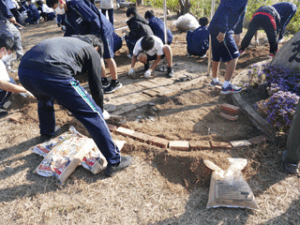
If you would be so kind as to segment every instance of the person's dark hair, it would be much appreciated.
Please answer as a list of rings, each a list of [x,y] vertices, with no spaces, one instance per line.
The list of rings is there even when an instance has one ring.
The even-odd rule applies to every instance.
[[[202,17],[199,19],[199,23],[201,26],[205,26],[209,23],[209,19],[206,17]]]
[[[148,51],[154,47],[154,41],[153,37],[149,36],[145,36],[141,41],[141,46],[142,50],[147,51]]]
[[[149,19],[155,16],[155,14],[153,10],[148,10],[147,12],[146,10],[144,17],[145,19]]]
[[[48,7],[53,8],[54,4],[58,4],[58,0],[46,0],[46,3]]]
[[[38,6],[42,6],[43,4],[43,2],[41,1],[37,1],[37,3],[36,3]]]
[[[98,50],[99,55],[102,57],[104,53],[104,48],[103,43],[101,38],[95,35],[73,35],[70,37],[74,37],[86,42],[92,45],[94,46],[92,47],[96,47],[100,48]]]
[[[127,9],[126,14],[127,17],[131,17],[129,16],[132,15],[136,16],[138,13],[136,7],[131,7]]]
[[[11,33],[10,33],[6,31],[1,31],[0,34],[0,48],[4,47],[8,50],[10,50],[14,49],[14,45],[15,45],[14,39]]]

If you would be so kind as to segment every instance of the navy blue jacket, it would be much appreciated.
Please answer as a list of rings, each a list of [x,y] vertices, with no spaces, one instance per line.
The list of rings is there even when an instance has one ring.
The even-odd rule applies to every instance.
[[[136,41],[142,37],[146,36],[147,35],[149,36],[154,35],[152,30],[149,25],[149,22],[138,14],[137,15],[133,17],[127,21],[127,24],[130,30],[129,35],[128,35],[130,40],[135,41]]]
[[[295,4],[287,2],[282,2],[280,3],[279,3],[272,5],[276,10],[279,14],[281,19],[281,24],[284,24],[289,20],[290,16],[293,16],[297,10],[297,6]]]
[[[225,33],[229,33],[227,32],[233,33],[233,32],[239,21],[242,13],[244,12],[247,5],[247,0],[222,0],[209,26],[209,32],[216,35],[220,32]]]
[[[102,39],[109,36],[113,34],[114,28],[110,21],[97,9],[95,5],[91,4],[88,0],[72,0],[67,2],[66,21],[66,31],[65,36],[69,36],[73,34],[79,34],[83,35],[88,34],[100,35]]]
[[[164,22],[160,19],[154,16],[150,18],[149,19],[149,25],[151,28],[155,36],[159,37],[165,45],[164,34]],[[168,28],[167,30],[167,44],[169,45],[171,44],[173,39],[173,35],[171,31]]]
[[[21,7],[21,11],[20,9],[21,13],[22,11],[26,11],[28,16],[29,17],[37,15],[35,16],[37,16],[41,15],[40,14],[36,6],[32,3],[28,6],[24,3],[23,3]]]
[[[281,21],[280,16],[276,9],[272,6],[262,6],[254,13],[254,17],[256,13],[259,13],[264,12],[269,14],[274,17],[276,25],[276,31],[279,32],[280,32],[281,28]]]
[[[242,9],[242,13],[240,15],[239,20],[234,30],[234,34],[241,34],[243,30],[243,24],[245,17],[247,8],[247,4],[246,7],[243,9],[242,7],[241,11]]]
[[[201,56],[205,54],[209,47],[209,35],[208,28],[205,26],[201,26],[197,28],[192,32],[190,30],[187,35],[187,44],[188,52],[193,55],[196,55]]]
[[[5,3],[5,0],[0,0],[0,19],[3,19],[3,17],[7,19],[12,18],[10,17],[14,17],[13,16],[9,9]]]

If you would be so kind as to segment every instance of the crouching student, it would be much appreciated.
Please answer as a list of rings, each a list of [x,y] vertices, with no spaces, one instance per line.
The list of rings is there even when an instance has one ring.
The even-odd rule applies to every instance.
[[[38,7],[38,11],[39,10],[41,11],[41,15],[44,19],[44,21],[47,21],[54,20],[55,16],[55,13],[53,9],[48,7],[46,4],[41,1],[38,1],[37,3]]]
[[[206,57],[206,53],[209,47],[209,33],[207,25],[208,25],[209,21],[207,17],[203,17],[199,19],[200,27],[197,28],[193,31],[188,31],[186,38],[187,40],[187,49],[188,55],[193,55],[198,56],[202,58]]]
[[[102,153],[105,157],[108,163],[107,169],[105,170],[106,176],[112,176],[130,165],[132,161],[131,156],[121,156],[120,151],[113,141],[103,115],[103,95],[101,81],[101,73],[100,54],[103,55],[103,44],[100,38],[93,35],[87,35],[76,37],[58,37],[45,40],[41,42],[26,52],[21,61],[19,68],[19,75],[20,81],[38,100],[38,111],[40,126],[40,132],[43,138],[50,138],[57,134],[59,130],[55,125],[55,115],[53,105],[54,100],[66,108],[84,125]],[[78,74],[87,71],[92,98],[74,77]]]
[[[140,61],[140,62],[144,63],[145,72],[143,76],[147,78],[150,77],[152,72],[156,67],[162,58],[166,57],[168,66],[167,71],[167,77],[171,79],[174,75],[174,73],[172,67],[172,59],[173,61],[172,51],[169,45],[164,45],[160,39],[161,38],[159,38],[155,36],[145,36],[138,40],[135,46],[133,51],[133,55],[131,63],[131,68],[128,73],[129,76],[131,76],[135,73],[134,68],[136,61]],[[151,67],[150,68],[149,62],[153,60],[155,60]]]
[[[31,4],[31,0],[26,0],[24,4],[22,6],[20,12],[26,11],[27,13],[28,18],[25,19],[25,24],[29,23],[30,24],[39,23],[40,15],[40,14],[36,6],[32,3]]]
[[[142,37],[147,36],[153,35],[153,33],[149,25],[149,22],[140,15],[138,13],[136,8],[134,7],[130,7],[126,12],[126,16],[130,18],[127,22],[127,24],[130,30],[130,32],[126,34],[125,38],[129,52],[129,53],[128,57],[131,58],[133,53],[133,50],[137,41]]]
[[[249,28],[243,40],[242,41],[241,46],[239,50],[240,54],[243,54],[245,50],[249,45],[251,41],[252,37],[253,37],[260,27],[266,32],[268,39],[270,47],[270,52],[269,57],[272,58],[276,55],[278,48],[278,41],[277,37],[280,31],[280,25],[281,23],[280,16],[276,9],[272,6],[262,6],[255,12],[253,16],[249,25]]]
[[[159,37],[165,45],[164,32],[164,22],[159,18],[155,17],[154,11],[152,10],[147,10],[144,17],[149,21],[149,25],[153,32],[155,36]],[[172,43],[173,39],[173,35],[169,28],[168,30],[167,28],[167,44],[169,45]]]
[[[11,54],[13,51],[14,45],[14,41],[12,36],[10,33],[1,31],[0,36],[0,115],[5,115],[8,113],[7,110],[3,109],[3,105],[7,102],[12,93],[24,93],[32,98],[32,94],[27,91],[26,89],[21,86],[17,85],[16,84],[13,78],[9,77],[5,66],[2,60],[1,59],[6,56]]]

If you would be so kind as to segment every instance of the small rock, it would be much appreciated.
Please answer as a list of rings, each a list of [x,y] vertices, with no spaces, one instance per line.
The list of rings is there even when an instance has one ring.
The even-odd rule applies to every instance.
[[[14,168],[8,166],[6,167],[5,168],[5,172],[8,173],[12,173],[14,170]]]
[[[104,107],[108,112],[114,112],[116,110],[116,106],[111,104],[105,104]]]
[[[150,101],[149,106],[155,106],[156,104],[151,102]]]
[[[110,101],[110,97],[105,97],[104,100],[106,101]]]

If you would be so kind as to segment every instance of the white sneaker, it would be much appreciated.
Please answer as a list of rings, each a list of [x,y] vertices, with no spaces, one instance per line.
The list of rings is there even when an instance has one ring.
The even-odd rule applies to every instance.
[[[103,116],[105,120],[108,120],[110,117],[110,115],[104,108],[103,112]]]
[[[132,59],[132,55],[131,54],[127,54],[127,57],[131,59]]]

